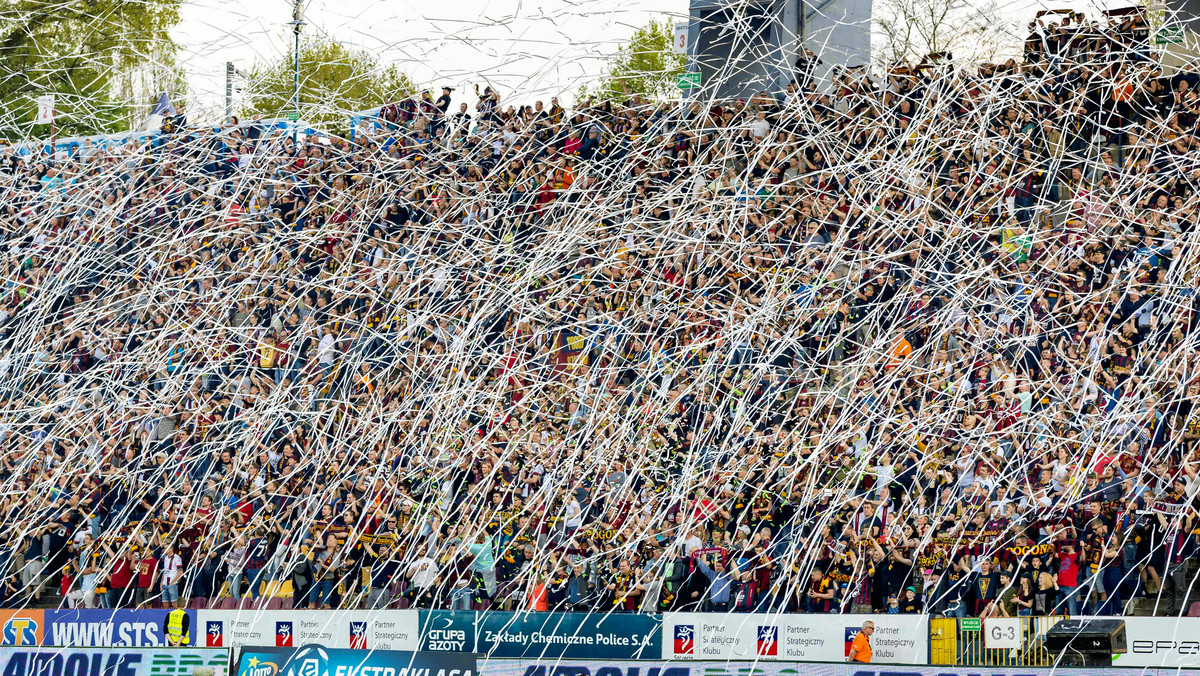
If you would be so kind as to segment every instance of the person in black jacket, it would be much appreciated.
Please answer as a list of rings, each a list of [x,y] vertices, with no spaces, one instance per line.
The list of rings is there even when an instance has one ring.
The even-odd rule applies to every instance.
[[[176,114],[164,116],[161,126],[161,132],[164,134],[174,134],[184,130],[187,126],[187,118],[184,112],[182,104],[176,106]]]
[[[675,606],[676,610],[694,612],[700,610],[707,597],[710,584],[708,578],[699,567],[692,565],[689,569],[681,587]]]
[[[663,586],[660,598],[660,605],[665,609],[676,610],[688,599],[680,597],[684,592],[684,585],[688,575],[688,562],[685,558],[681,547],[671,549],[668,560],[663,563]]]
[[[968,606],[975,616],[979,616],[990,602],[996,599],[1000,589],[999,575],[993,569],[993,564],[990,557],[983,557],[979,561],[980,570],[972,576],[968,589]]]
[[[307,603],[308,596],[314,581],[314,571],[307,556],[310,547],[303,544],[300,548],[300,556],[291,571],[291,577],[293,585],[293,608],[300,608]]]
[[[731,611],[747,613],[755,612],[758,605],[759,595],[756,581],[751,573],[738,571],[736,576],[731,597],[732,603]]]
[[[394,559],[391,544],[382,542],[374,546],[370,543],[364,543],[366,558],[365,564],[370,568],[370,587],[368,592],[366,605],[367,609],[382,609],[387,607],[391,600],[391,588],[393,580],[399,571],[399,562]]]
[[[191,642],[190,628],[191,621],[189,615],[182,606],[173,610],[164,617],[161,627],[162,633],[171,647],[187,647]],[[178,637],[172,638],[172,630],[171,626],[173,621],[177,621],[179,625]],[[180,601],[186,605],[187,599],[181,594]]]

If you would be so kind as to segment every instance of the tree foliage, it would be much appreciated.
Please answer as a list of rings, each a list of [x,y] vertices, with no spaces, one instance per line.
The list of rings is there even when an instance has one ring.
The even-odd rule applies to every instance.
[[[344,132],[348,127],[347,113],[380,105],[386,97],[398,100],[415,92],[416,88],[410,77],[393,65],[381,66],[373,55],[365,51],[352,49],[333,39],[321,38],[307,38],[301,41],[299,64],[300,118],[332,132]],[[283,117],[293,110],[293,59],[290,53],[277,62],[257,67],[251,72],[247,113],[256,113],[268,117]]]
[[[652,18],[646,25],[636,30],[628,43],[620,48],[612,58],[607,71],[595,87],[582,90],[580,96],[591,94],[602,100],[620,101],[632,94],[639,94],[654,100],[678,98],[677,80],[685,72],[686,56],[672,52],[673,24],[670,18],[658,20]]]
[[[66,2],[59,0],[0,0],[0,105],[6,114],[0,118],[0,136],[19,139],[30,135],[35,120],[37,95],[54,94],[60,135],[125,131],[135,101],[122,95],[121,79],[153,62],[169,71],[174,69],[175,45],[168,32],[179,22],[180,0],[82,0]]]
[[[123,98],[121,81],[132,71],[143,69],[151,62],[169,71],[174,69],[175,46],[168,33],[179,21],[181,0],[76,0],[68,3],[60,0],[0,0],[0,107],[9,114],[0,119],[0,135],[10,138],[28,137],[36,112],[35,97],[45,94],[55,94],[59,135],[103,133],[126,130],[134,100]]]

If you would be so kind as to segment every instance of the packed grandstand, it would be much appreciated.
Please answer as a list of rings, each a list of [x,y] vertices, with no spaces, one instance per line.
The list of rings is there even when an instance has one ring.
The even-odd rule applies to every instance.
[[[1187,612],[1200,549],[1194,504],[1200,484],[1197,323],[1197,76],[1164,74],[1145,49],[1144,25],[1065,21],[1033,35],[1023,61],[967,68],[944,60],[891,69],[882,77],[837,67],[818,80],[815,54],[783,95],[731,100],[510,105],[488,87],[472,111],[426,95],[387,103],[352,138],[297,134],[255,121],[202,129],[178,119],[149,141],[0,156],[4,273],[0,367],[4,605],[230,607],[236,597],[303,608],[509,608],[611,612],[931,612],[956,617]]]

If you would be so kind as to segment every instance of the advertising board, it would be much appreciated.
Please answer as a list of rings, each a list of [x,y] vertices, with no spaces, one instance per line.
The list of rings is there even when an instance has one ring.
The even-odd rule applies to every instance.
[[[0,674],[7,676],[192,676],[197,667],[208,667],[213,669],[214,676],[227,676],[228,651],[208,649],[80,648],[44,647],[40,648],[0,647]]]
[[[170,610],[125,610],[78,609],[74,610],[45,610],[42,644],[49,646],[84,647],[153,647],[166,646],[167,642],[162,630],[164,622]],[[192,645],[197,645],[197,611],[187,610],[191,624],[190,635]]]
[[[845,660],[851,643],[865,621],[875,622],[875,632],[871,639],[875,661],[896,664],[922,664],[928,661],[928,617],[913,615],[789,615],[767,614],[666,613],[663,617],[662,658],[678,660],[721,660],[837,662]]]
[[[445,611],[422,611],[421,637],[420,648],[424,650],[473,651],[489,657],[554,659],[559,658],[583,658],[630,659],[657,658],[661,653],[661,616],[640,614],[485,612]]]
[[[45,613],[41,610],[0,610],[0,646],[34,646],[43,644],[45,622]]]
[[[1051,669],[1046,667],[955,667],[951,666],[921,667],[817,663],[696,661],[692,662],[626,662],[566,660],[557,661],[493,660],[480,663],[480,676],[1053,676],[1179,676],[1179,671],[1172,669],[1068,668]]]
[[[292,647],[314,643],[330,648],[346,648],[400,650],[415,650],[417,646],[418,612],[414,610],[314,612],[307,611],[245,610],[198,611],[201,635],[196,645],[207,647],[253,646]]]
[[[307,645],[296,648],[248,647],[240,652],[235,676],[473,676],[477,675],[476,656],[468,653],[446,653],[380,650],[358,650],[327,648],[317,645]]]
[[[556,659],[560,658],[625,659],[657,658],[661,653],[661,616],[644,614],[486,612],[477,614],[477,652],[493,657]]]
[[[1113,660],[1113,666],[1130,667],[1174,667],[1195,668],[1200,667],[1200,618],[1186,617],[1080,617],[1074,619],[1116,619],[1125,621],[1128,651]]]

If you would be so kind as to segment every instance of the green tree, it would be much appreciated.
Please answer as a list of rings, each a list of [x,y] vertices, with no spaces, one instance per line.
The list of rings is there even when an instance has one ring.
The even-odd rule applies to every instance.
[[[174,67],[175,46],[168,32],[178,23],[181,0],[73,0],[0,0],[0,108],[10,113],[0,118],[0,135],[9,138],[23,138],[34,132],[41,136],[46,130],[31,128],[37,110],[33,98],[45,94],[54,94],[59,135],[106,133],[126,130],[133,101],[121,95],[126,74],[143,68],[150,59],[170,69]]]
[[[348,128],[348,113],[380,105],[388,97],[398,100],[415,92],[416,88],[410,77],[393,65],[381,66],[373,55],[365,51],[351,49],[336,40],[321,38],[309,38],[301,42],[299,63],[300,81],[300,114],[302,119],[335,133],[345,132]],[[293,110],[293,58],[289,54],[277,62],[257,67],[251,72],[247,114],[257,113],[267,117],[283,117]]]
[[[666,18],[662,20],[650,19],[646,25],[636,30],[628,43],[620,48],[612,58],[607,71],[594,88],[581,91],[581,95],[592,94],[603,100],[620,101],[635,93],[656,100],[664,100],[678,97],[677,80],[686,68],[686,55],[673,53],[672,46],[674,33],[672,19]]]

